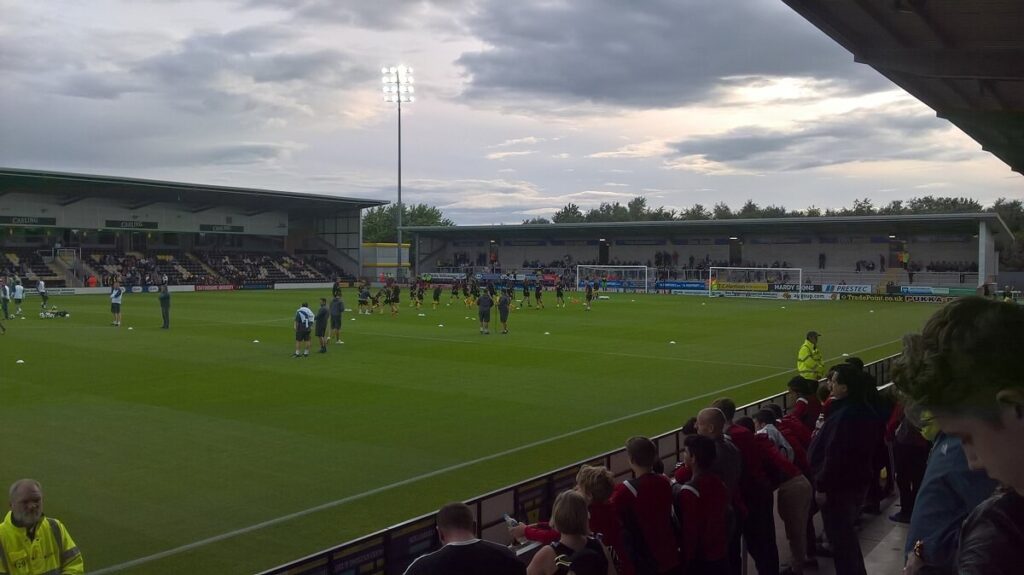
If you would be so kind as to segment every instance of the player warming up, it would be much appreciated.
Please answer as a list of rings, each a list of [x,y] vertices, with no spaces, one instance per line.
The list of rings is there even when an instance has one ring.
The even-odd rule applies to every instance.
[[[489,335],[489,327],[491,311],[494,302],[489,293],[485,290],[477,300],[478,310],[478,314],[480,322],[480,333],[484,335]]]

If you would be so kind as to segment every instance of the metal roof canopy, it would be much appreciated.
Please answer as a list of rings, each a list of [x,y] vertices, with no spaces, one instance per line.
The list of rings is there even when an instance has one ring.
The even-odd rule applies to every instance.
[[[1024,3],[1020,0],[781,0],[853,54],[856,61],[870,66],[937,112],[938,117],[947,119],[1018,173],[1024,173]]]
[[[59,196],[61,205],[70,205],[87,198],[98,197],[119,200],[126,209],[137,209],[155,203],[177,204],[192,212],[200,212],[220,206],[235,208],[250,215],[270,211],[281,211],[300,216],[328,216],[349,210],[378,206],[389,202],[384,201],[291,192],[173,182],[97,175],[0,168],[0,195],[7,193],[27,193]]]
[[[579,237],[595,239],[645,235],[721,235],[740,236],[758,234],[813,234],[817,235],[852,234],[882,234],[903,237],[911,234],[934,233],[978,233],[979,223],[986,222],[999,242],[1004,245],[1014,242],[1014,236],[1002,219],[996,213],[969,213],[962,214],[886,215],[862,216],[802,217],[755,219],[702,220],[561,224],[523,224],[471,226],[405,226],[403,231],[447,239],[485,239]]]

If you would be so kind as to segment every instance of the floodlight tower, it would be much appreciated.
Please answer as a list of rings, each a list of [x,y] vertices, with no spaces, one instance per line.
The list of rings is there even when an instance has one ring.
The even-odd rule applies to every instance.
[[[397,191],[396,229],[397,233],[396,264],[396,280],[400,279],[402,258],[402,234],[401,230],[403,209],[401,195],[401,103],[414,103],[414,86],[413,69],[407,66],[399,65],[399,66],[382,67],[382,86],[384,101],[397,104],[398,120],[398,145],[397,164],[398,168]]]

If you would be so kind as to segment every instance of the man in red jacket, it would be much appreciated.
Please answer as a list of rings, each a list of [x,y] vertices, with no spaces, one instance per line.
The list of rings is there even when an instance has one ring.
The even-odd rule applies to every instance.
[[[680,535],[680,547],[685,574],[723,575],[727,574],[728,518],[729,494],[723,481],[710,470],[716,458],[716,448],[714,440],[700,435],[692,435],[685,438],[682,459],[683,464],[692,471],[692,478],[687,482],[677,486],[678,494],[676,501],[681,526]]]
[[[634,478],[616,485],[611,501],[621,519],[625,544],[630,560],[637,575],[659,575],[679,573],[680,561],[672,519],[672,488],[668,478],[662,474],[654,474],[652,468],[658,457],[656,446],[649,438],[636,436],[627,441],[626,448]]]
[[[747,544],[749,553],[753,558],[759,575],[779,575],[779,557],[776,539],[774,517],[774,499],[768,473],[772,468],[762,449],[757,447],[753,432],[732,422],[736,408],[734,401],[728,398],[719,398],[711,406],[721,410],[727,422],[725,427],[727,435],[739,450],[743,461],[743,472],[740,479],[740,489],[747,511],[747,516],[742,526],[742,532]]]

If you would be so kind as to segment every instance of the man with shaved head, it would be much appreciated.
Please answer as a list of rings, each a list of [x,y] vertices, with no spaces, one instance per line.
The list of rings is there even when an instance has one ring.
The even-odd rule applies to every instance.
[[[41,485],[33,479],[23,479],[14,483],[9,489],[9,501],[10,509],[0,526],[0,575],[41,575],[45,574],[80,575],[85,572],[81,553],[64,525],[56,519],[43,516],[43,498]]]

